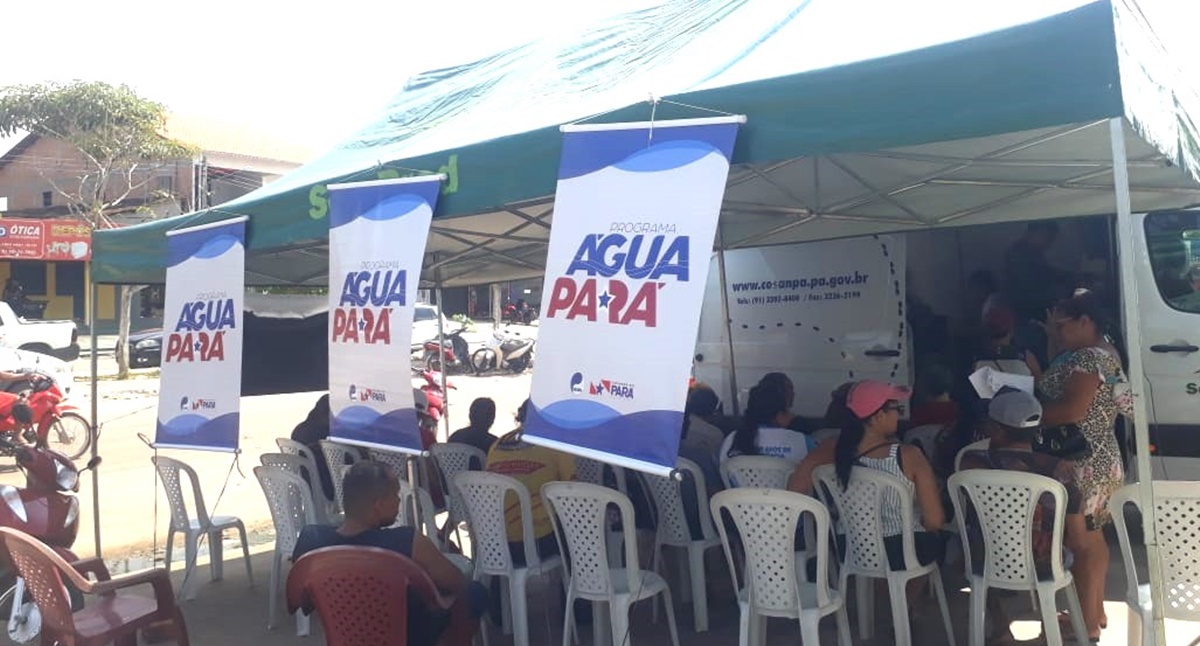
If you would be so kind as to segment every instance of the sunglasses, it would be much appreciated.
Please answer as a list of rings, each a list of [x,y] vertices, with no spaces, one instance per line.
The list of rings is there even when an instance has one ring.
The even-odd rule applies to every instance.
[[[904,414],[905,410],[905,406],[902,404],[886,404],[882,409],[883,411],[888,412],[896,412],[900,414]]]

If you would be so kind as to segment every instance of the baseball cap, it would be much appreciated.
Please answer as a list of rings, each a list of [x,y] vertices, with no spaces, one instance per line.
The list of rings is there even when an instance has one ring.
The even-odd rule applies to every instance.
[[[865,380],[852,385],[847,395],[846,402],[846,407],[860,419],[865,419],[877,412],[890,400],[905,401],[909,399],[911,392],[908,387],[899,387],[883,382],[871,380]]]
[[[418,413],[424,415],[428,414],[429,408],[428,399],[424,391],[423,391],[414,387],[413,392],[414,406],[417,412]]]
[[[995,396],[991,401],[988,408],[988,416],[994,421],[1006,427],[1022,429],[1035,428],[1041,425],[1043,410],[1042,405],[1032,394],[1018,390],[1007,390]]]

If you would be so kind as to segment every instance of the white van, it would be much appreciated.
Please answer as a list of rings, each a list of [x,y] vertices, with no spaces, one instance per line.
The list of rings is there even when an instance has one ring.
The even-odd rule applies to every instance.
[[[712,263],[698,338],[694,377],[713,386],[726,401],[736,389],[739,402],[764,373],[781,370],[796,382],[796,413],[809,416],[822,416],[835,386],[850,380],[873,378],[908,385],[914,380],[913,337],[909,328],[910,314],[919,309],[934,320],[916,346],[946,344],[945,351],[961,354],[978,322],[981,303],[968,291],[967,278],[981,270],[1002,278],[1004,252],[1026,232],[1027,222],[927,230],[781,246],[728,250]],[[1156,478],[1200,480],[1200,210],[1135,215],[1136,295],[1145,347],[1138,348],[1143,362]],[[1112,295],[1112,315],[1120,316],[1113,216],[1058,220],[1060,233],[1048,256],[1058,268],[1090,276],[1100,293]],[[719,289],[723,263],[727,302],[723,303]],[[727,330],[732,333],[732,360]]]

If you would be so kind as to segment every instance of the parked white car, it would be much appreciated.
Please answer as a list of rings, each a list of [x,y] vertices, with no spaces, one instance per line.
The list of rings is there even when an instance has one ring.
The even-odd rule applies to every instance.
[[[73,361],[79,357],[78,330],[76,324],[69,320],[31,320],[18,317],[8,303],[0,301],[0,347],[18,349],[50,356],[65,361]]]
[[[424,342],[438,337],[438,319],[441,315],[444,333],[448,334],[458,328],[459,325],[445,318],[436,305],[424,304],[417,304],[414,308],[414,316],[411,341],[412,350],[416,352],[423,347]]]

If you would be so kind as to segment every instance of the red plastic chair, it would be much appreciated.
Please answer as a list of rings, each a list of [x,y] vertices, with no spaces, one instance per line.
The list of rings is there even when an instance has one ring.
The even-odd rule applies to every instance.
[[[27,534],[8,528],[0,528],[0,537],[17,572],[24,579],[43,619],[40,634],[42,646],[102,646],[115,643],[119,646],[137,646],[137,632],[154,624],[170,623],[176,644],[188,646],[189,642],[184,618],[177,605],[168,573],[162,568],[110,578],[106,569],[98,559],[80,561],[73,566],[51,549]],[[100,599],[88,599],[84,609],[73,613],[65,584],[71,585],[86,595],[96,595]],[[152,585],[155,598],[115,594],[119,590],[141,584]],[[95,574],[98,580],[90,581],[79,570]]]
[[[311,551],[295,562],[289,574],[286,589],[289,612],[300,610],[310,614],[315,608],[323,627],[327,646],[356,646],[405,645],[408,633],[408,595],[411,590],[432,610],[449,610],[453,600],[442,597],[425,571],[410,559],[392,551],[372,547],[334,546]]]

